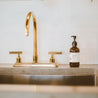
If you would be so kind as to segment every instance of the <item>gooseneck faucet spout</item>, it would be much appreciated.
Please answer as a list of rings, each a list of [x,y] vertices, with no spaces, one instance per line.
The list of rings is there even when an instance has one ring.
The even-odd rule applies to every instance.
[[[34,29],[33,27],[34,31],[34,37],[33,42],[34,40],[33,47],[34,45],[33,56],[33,63],[38,63],[38,59],[37,50],[37,25],[35,16],[33,12],[29,12],[27,15],[26,19],[25,30],[25,35],[28,36],[29,36],[29,26],[31,15],[33,19],[33,23]]]

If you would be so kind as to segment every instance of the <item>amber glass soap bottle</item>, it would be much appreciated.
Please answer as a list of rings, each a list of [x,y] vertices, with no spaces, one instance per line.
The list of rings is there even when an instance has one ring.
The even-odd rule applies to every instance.
[[[74,41],[72,43],[72,48],[70,48],[70,62],[69,63],[70,67],[79,67],[80,64],[79,59],[79,53],[80,51],[78,47],[77,48],[76,36],[70,36],[73,37]]]

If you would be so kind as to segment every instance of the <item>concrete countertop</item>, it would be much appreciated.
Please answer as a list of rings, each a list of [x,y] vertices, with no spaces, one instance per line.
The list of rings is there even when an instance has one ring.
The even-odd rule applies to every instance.
[[[18,97],[23,95],[24,97],[22,98],[28,98],[26,97],[33,98],[31,97],[38,98],[65,98],[66,95],[67,97],[68,98],[73,98],[74,95],[74,98],[98,98],[98,87],[96,86],[57,86],[41,85],[42,86],[38,85],[5,85],[1,84],[0,87],[0,94],[1,98],[18,98]],[[77,68],[70,68],[69,65],[62,64],[57,68],[23,68],[13,67],[12,64],[0,64],[0,74],[24,74],[41,75],[92,75],[96,74],[98,77],[98,64],[89,64],[87,65],[85,64],[79,66],[81,67]]]
[[[98,65],[96,64],[97,65],[93,64],[90,65],[88,64],[89,65],[83,64],[79,66],[81,67],[77,68],[70,68],[69,65],[63,64],[59,65],[59,67],[55,68],[35,68],[29,67],[31,68],[23,67],[13,67],[13,65],[11,64],[0,64],[0,74],[24,74],[39,75],[93,75],[97,73],[98,73],[98,72],[95,71],[98,71]]]

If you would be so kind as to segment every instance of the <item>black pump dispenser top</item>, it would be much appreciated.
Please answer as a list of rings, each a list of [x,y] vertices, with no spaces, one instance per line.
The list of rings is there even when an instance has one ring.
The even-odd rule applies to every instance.
[[[75,47],[77,47],[76,36],[70,36],[73,37],[74,41],[72,42],[72,46]]]

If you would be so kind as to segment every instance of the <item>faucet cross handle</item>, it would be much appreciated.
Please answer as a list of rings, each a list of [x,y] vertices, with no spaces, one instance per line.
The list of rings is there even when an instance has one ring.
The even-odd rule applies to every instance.
[[[50,63],[55,63],[55,60],[54,55],[61,54],[63,53],[61,52],[56,52],[52,51],[47,54],[51,54]]]
[[[22,61],[20,55],[21,53],[22,55],[22,51],[10,51],[9,54],[18,54],[18,57],[16,59],[16,63],[21,63]]]

